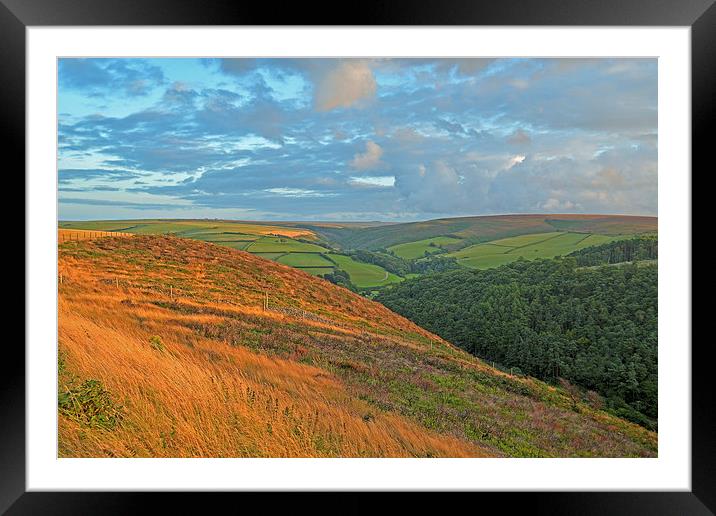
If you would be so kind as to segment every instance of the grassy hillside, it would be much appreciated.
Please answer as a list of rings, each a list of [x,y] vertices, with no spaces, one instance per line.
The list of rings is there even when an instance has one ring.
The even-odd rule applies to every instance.
[[[473,245],[446,255],[457,258],[459,264],[471,268],[484,269],[496,267],[522,259],[552,258],[558,256],[563,256],[582,249],[615,241],[621,239],[628,238],[628,236],[615,236],[586,233],[556,232],[524,235],[491,241],[487,243]]]
[[[110,232],[128,234],[161,234],[199,240],[249,252],[257,256],[301,269],[307,273],[319,276],[331,273],[337,268],[345,271],[354,285],[359,288],[369,288],[397,282],[400,278],[379,266],[357,262],[347,256],[333,254],[334,258],[327,256],[331,250],[328,243],[320,240],[314,232],[308,229],[297,227],[297,223],[275,223],[211,220],[146,220],[60,222],[59,241],[96,236],[102,232]],[[377,223],[355,223],[339,227],[361,228],[370,227]],[[321,227],[336,227],[335,224],[321,223]]]
[[[576,233],[591,233],[611,235],[657,232],[657,219],[653,217],[607,215],[590,215],[526,214],[451,218],[364,228],[303,226],[346,248],[378,249],[445,236],[466,240],[466,243],[476,243],[532,233],[546,233],[558,230]]]
[[[380,305],[306,273],[229,248],[193,240],[156,236],[69,241],[59,247],[59,379],[59,456],[163,457],[434,456],[656,456],[657,434],[603,412],[539,381],[498,371]]]
[[[605,243],[637,233],[656,232],[656,218],[595,215],[503,215],[493,216],[453,218],[403,224],[355,223],[248,222],[242,221],[187,219],[60,222],[60,234],[75,231],[96,231],[125,232],[131,234],[162,234],[194,239],[246,251],[260,257],[281,262],[317,276],[333,275],[336,271],[345,271],[353,288],[364,291],[400,282],[406,275],[374,260],[362,261],[351,251],[387,248],[394,256],[406,260],[422,260],[424,256],[444,253],[457,259],[457,264],[470,268],[489,268],[512,262],[522,257],[528,259],[550,257],[566,254],[590,245]],[[412,272],[424,273],[423,267]],[[342,248],[346,254],[341,254],[336,248]]]
[[[440,246],[452,244],[460,242],[460,239],[452,237],[436,237],[427,239],[395,245],[388,248],[391,251],[398,257],[406,259],[413,259],[422,257],[427,253],[432,254],[439,251],[441,248]]]

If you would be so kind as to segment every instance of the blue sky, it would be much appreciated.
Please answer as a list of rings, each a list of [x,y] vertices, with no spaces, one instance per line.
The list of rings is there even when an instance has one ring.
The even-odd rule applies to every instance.
[[[69,59],[59,60],[58,129],[58,173],[61,220],[136,218],[225,218],[267,220],[416,220],[452,216],[510,213],[582,213],[657,214],[657,60],[651,59]]]

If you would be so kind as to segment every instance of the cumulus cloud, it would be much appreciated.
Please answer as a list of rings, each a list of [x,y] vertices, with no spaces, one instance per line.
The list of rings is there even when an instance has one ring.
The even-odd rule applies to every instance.
[[[511,157],[508,162],[506,168],[511,168],[523,162],[526,158],[524,155],[518,155]]]
[[[377,84],[372,71],[367,63],[361,61],[347,60],[315,73],[314,94],[314,105],[318,111],[327,111],[339,108],[348,108],[358,105],[374,97],[377,90]]]
[[[378,168],[383,165],[381,158],[383,154],[383,149],[376,143],[370,140],[366,142],[365,152],[355,154],[350,163],[351,167],[357,170],[366,170]]]
[[[148,202],[147,194],[161,197],[203,214],[254,213],[286,219],[392,219],[542,211],[561,212],[656,214],[657,206],[656,61],[647,59],[605,60],[500,59],[487,61],[424,59],[263,59],[211,60],[206,67],[193,60],[180,60],[168,67],[161,61],[132,59],[61,64],[58,131],[60,183],[76,199],[91,199],[81,212],[126,194],[131,202]],[[131,205],[115,209],[110,205],[94,219],[117,213],[131,217]],[[62,197],[59,210],[65,210],[70,201]],[[513,87],[523,81],[529,88]]]

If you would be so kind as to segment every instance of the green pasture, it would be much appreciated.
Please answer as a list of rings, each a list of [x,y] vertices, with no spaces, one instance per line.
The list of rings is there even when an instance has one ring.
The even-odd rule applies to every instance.
[[[303,268],[306,267],[334,267],[334,263],[329,260],[320,254],[316,253],[298,253],[294,252],[283,255],[277,259],[278,262],[290,266]]]
[[[392,246],[388,248],[391,251],[397,256],[404,259],[414,259],[424,256],[426,251],[431,254],[439,251],[440,250],[439,246],[446,245],[459,242],[461,240],[453,237],[442,236],[436,237]]]
[[[260,253],[281,252],[285,253],[294,252],[325,252],[326,249],[318,245],[302,242],[286,237],[261,237],[250,244],[246,249],[250,253]]]
[[[551,232],[547,233],[531,234],[507,238],[471,246],[448,255],[456,258],[460,264],[470,268],[485,269],[497,267],[523,258],[528,260],[543,258],[552,258],[556,256],[564,256],[576,250],[595,245],[598,245],[627,237],[595,234],[560,232]]]
[[[277,261],[279,257],[283,256],[287,253],[277,252],[273,252],[275,253],[251,253],[255,256],[274,261]]]
[[[335,269],[332,267],[302,267],[298,269],[315,276],[320,276],[326,274],[332,273]]]
[[[351,282],[360,288],[383,286],[387,284],[402,281],[400,277],[387,271],[381,267],[376,265],[355,261],[350,256],[335,254],[329,254],[328,257],[350,276]]]

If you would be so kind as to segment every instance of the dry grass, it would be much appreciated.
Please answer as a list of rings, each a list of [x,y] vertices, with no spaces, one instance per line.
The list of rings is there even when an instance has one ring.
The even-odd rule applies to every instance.
[[[60,391],[89,379],[99,380],[122,410],[121,423],[112,429],[93,427],[61,414],[58,420],[60,456],[259,457],[536,456],[654,456],[657,435],[581,404],[575,412],[568,396],[540,382],[503,374],[374,302],[297,270],[216,245],[176,238],[136,236],[130,239],[112,238],[68,242],[60,246],[59,345],[61,360]],[[265,292],[269,292],[270,310],[263,310]]]
[[[214,324],[218,317],[210,315],[177,316],[150,303],[165,296],[123,285],[119,288],[91,264],[84,262],[69,263],[61,258],[61,266],[66,272],[59,299],[59,347],[66,369],[59,382],[69,377],[99,379],[126,413],[121,425],[115,430],[88,428],[62,415],[59,419],[60,456],[243,457],[312,457],[485,456],[485,452],[476,445],[432,432],[398,415],[382,412],[349,395],[341,381],[327,371],[281,358],[265,356],[246,349],[194,336],[182,323]],[[254,308],[234,308],[234,315],[261,313]],[[162,350],[150,345],[153,336],[161,337]],[[222,305],[209,305],[220,310]]]
[[[132,236],[132,233],[117,232],[86,230],[62,229],[58,229],[58,242],[63,243],[67,241],[93,239],[105,237],[125,237]]]

